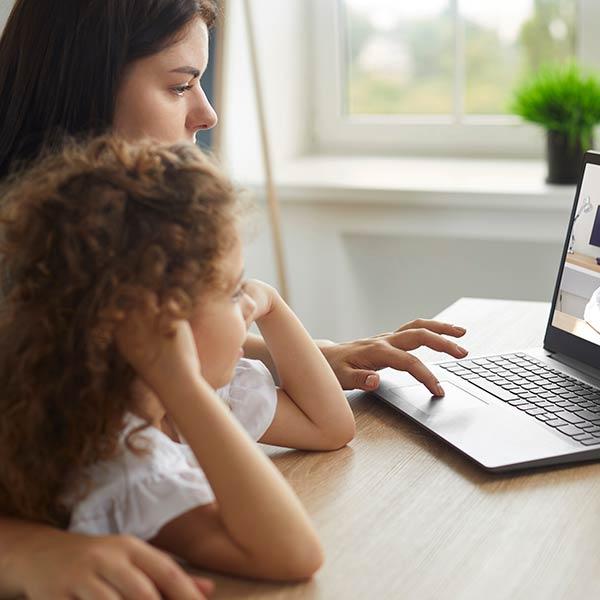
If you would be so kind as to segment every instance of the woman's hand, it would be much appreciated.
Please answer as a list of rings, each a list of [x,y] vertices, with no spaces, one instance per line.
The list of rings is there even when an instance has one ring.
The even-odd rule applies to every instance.
[[[191,577],[167,554],[136,538],[125,536],[113,536],[97,537],[54,531],[39,537],[24,550],[21,563],[15,561],[27,600],[64,600],[68,599],[85,600],[138,600],[142,598],[150,600],[159,600],[164,597],[173,600],[204,600],[212,593],[214,586],[208,579]]]
[[[408,323],[393,332],[355,341],[338,344],[322,345],[321,349],[344,389],[360,389],[372,392],[379,387],[379,376],[375,371],[388,367],[408,372],[427,387],[433,395],[443,395],[443,391],[434,375],[420,360],[408,352],[422,346],[426,346],[440,352],[444,352],[456,358],[464,358],[468,351],[442,335],[447,335],[457,338],[462,337],[467,331],[463,328],[436,321],[419,319]]]

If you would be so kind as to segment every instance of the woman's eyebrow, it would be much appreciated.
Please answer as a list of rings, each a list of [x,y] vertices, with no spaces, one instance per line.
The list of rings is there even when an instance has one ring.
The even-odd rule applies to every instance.
[[[184,66],[171,70],[171,72],[181,73],[188,74],[189,74],[196,78],[200,76],[200,70],[194,67],[190,66]]]

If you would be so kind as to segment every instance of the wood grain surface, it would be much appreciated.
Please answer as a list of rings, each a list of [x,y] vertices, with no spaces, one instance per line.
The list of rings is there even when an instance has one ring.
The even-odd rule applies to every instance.
[[[350,446],[333,453],[313,453],[265,448],[298,494],[316,524],[326,551],[326,564],[311,582],[287,585],[262,583],[209,574],[217,582],[216,599],[428,599],[553,599],[592,598],[600,596],[600,465],[595,463],[501,475],[490,474],[366,393],[353,393],[349,396],[357,419],[357,436]],[[549,312],[548,304],[462,298],[437,317],[469,328],[461,343],[475,354],[511,351],[541,344]],[[441,359],[432,351],[420,351],[418,356],[430,360]]]

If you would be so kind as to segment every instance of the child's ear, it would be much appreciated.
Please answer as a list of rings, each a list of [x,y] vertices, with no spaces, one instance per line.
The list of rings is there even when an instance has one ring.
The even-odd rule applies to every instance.
[[[170,289],[162,298],[161,305],[160,324],[161,330],[167,335],[172,335],[174,326],[177,321],[189,319],[191,315],[193,306],[192,300],[186,292],[179,288]]]

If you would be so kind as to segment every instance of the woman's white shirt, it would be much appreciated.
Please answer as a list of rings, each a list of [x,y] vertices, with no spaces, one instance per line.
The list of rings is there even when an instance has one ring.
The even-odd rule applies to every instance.
[[[69,531],[95,535],[128,534],[147,540],[155,536],[166,523],[194,508],[214,501],[214,494],[190,447],[184,443],[177,443],[156,427],[149,427],[131,437],[133,446],[148,448],[148,453],[138,456],[126,447],[125,440],[129,432],[145,422],[131,412],[126,415],[126,425],[120,437],[118,454],[113,459],[92,465],[88,470],[90,491],[84,498],[73,504]],[[277,405],[277,391],[271,375],[262,362],[243,358],[238,364],[233,378],[229,385],[216,392],[230,407],[233,414],[254,440],[259,440],[272,423]]]

